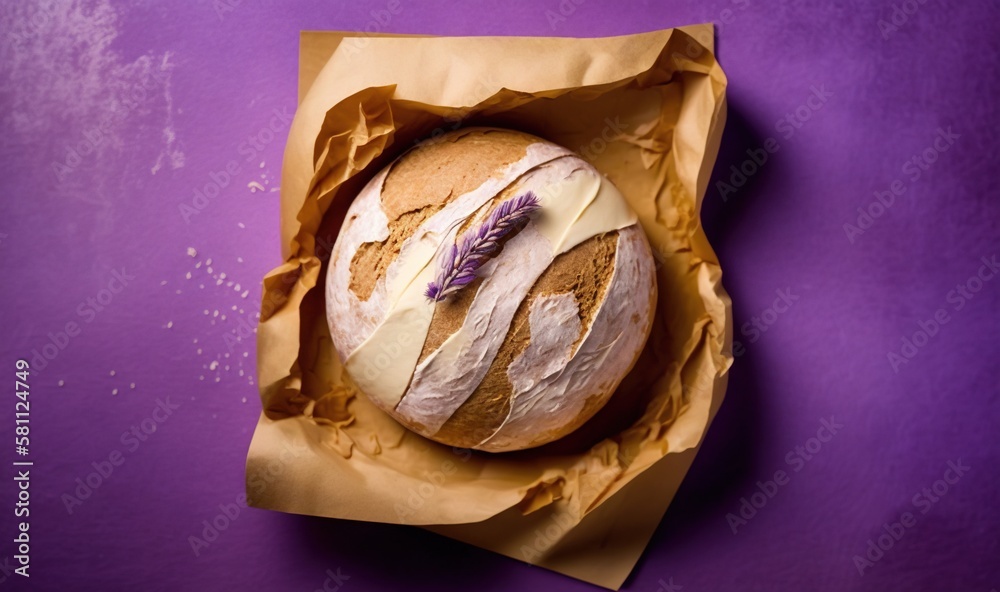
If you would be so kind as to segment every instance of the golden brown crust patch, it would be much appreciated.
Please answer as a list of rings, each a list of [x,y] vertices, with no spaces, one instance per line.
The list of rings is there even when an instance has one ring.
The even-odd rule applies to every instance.
[[[501,172],[506,166],[523,158],[529,145],[538,142],[538,138],[523,133],[506,130],[482,131],[478,130],[428,143],[408,153],[393,165],[385,181],[381,198],[383,208],[390,222],[406,212],[433,206],[441,206],[452,198],[470,192]]]
[[[435,305],[435,309],[423,347],[418,359],[418,363],[422,361],[431,353],[440,347],[446,339],[456,332],[462,326],[483,279],[478,278],[461,290],[449,296]]]
[[[385,241],[364,243],[359,246],[352,259],[349,289],[363,302],[369,299],[377,283],[378,278],[384,277],[388,267],[398,256],[403,243],[426,219],[439,209],[439,207],[429,206],[422,209],[405,213],[388,223],[389,236]]]

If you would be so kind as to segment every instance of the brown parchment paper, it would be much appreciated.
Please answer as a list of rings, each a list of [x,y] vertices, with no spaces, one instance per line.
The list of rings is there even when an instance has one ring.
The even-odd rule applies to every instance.
[[[283,165],[281,193],[282,263],[265,277],[258,333],[258,373],[263,409],[247,458],[247,494],[252,506],[301,514],[423,526],[438,533],[612,589],[619,588],[638,559],[677,490],[721,401],[732,356],[731,304],[721,284],[720,267],[700,225],[699,212],[724,125],[726,79],[713,54],[713,29],[709,24],[617,37],[594,39],[503,37],[455,38],[361,35],[332,32],[303,32],[300,47],[300,104],[291,128]],[[496,455],[450,448],[412,434],[358,395],[334,354],[325,319],[323,281],[328,256],[351,198],[377,171],[420,140],[466,125],[490,125],[525,130],[578,151],[614,182],[635,209],[657,257],[659,299],[654,328],[642,355],[609,404],[582,428],[558,442],[528,451]]]

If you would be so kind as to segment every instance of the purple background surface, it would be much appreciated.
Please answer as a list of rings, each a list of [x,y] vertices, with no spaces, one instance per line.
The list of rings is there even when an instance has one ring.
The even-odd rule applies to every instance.
[[[998,7],[988,1],[780,2],[741,0],[629,3],[596,0],[400,3],[387,21],[388,0],[274,6],[256,1],[170,5],[142,0],[119,4],[90,0],[74,3],[3,6],[0,257],[4,278],[0,366],[13,375],[16,359],[51,354],[31,375],[30,583],[14,574],[13,389],[0,391],[0,590],[312,590],[335,586],[328,573],[345,575],[340,590],[586,590],[594,587],[413,528],[346,522],[245,509],[197,557],[189,543],[243,491],[243,463],[258,412],[252,339],[233,344],[224,337],[255,321],[262,274],[279,262],[277,215],[281,155],[296,97],[298,32],[303,29],[360,30],[447,35],[505,34],[603,36],[709,21],[718,23],[718,54],[729,78],[729,120],[703,216],[734,302],[738,356],[726,401],[688,477],[625,590],[994,590],[1000,587],[998,483],[998,314],[1000,278],[983,263],[999,255],[997,185]],[[226,185],[194,214],[183,217],[180,206],[214,183]],[[121,463],[89,493],[78,484],[110,457]],[[158,400],[177,408],[154,413]],[[877,559],[859,569],[855,557]]]

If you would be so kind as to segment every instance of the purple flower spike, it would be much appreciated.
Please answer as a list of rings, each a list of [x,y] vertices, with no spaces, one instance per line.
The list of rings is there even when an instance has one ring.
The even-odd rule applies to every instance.
[[[442,255],[436,280],[428,284],[425,296],[431,301],[438,302],[472,282],[476,277],[476,270],[496,255],[502,238],[528,220],[530,214],[541,207],[537,197],[533,192],[529,191],[523,194],[505,201],[498,206],[478,228],[468,231]]]

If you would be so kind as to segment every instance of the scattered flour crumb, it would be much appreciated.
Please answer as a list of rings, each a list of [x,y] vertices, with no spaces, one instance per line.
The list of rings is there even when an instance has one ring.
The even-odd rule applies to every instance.
[[[192,258],[197,256],[197,251],[192,247],[188,247],[187,250],[187,254]]]

